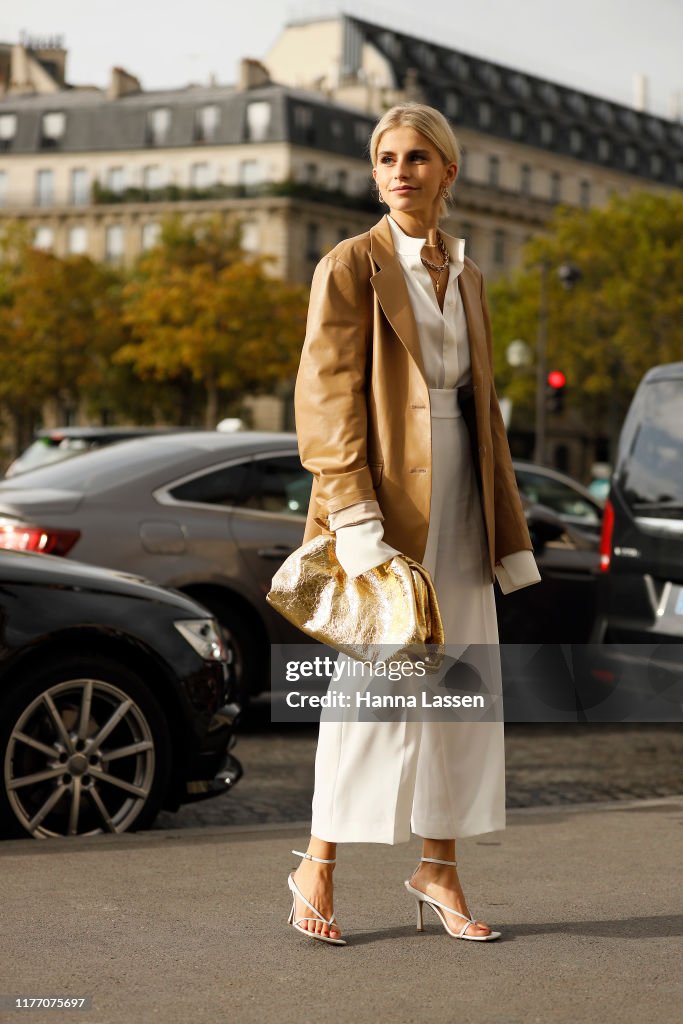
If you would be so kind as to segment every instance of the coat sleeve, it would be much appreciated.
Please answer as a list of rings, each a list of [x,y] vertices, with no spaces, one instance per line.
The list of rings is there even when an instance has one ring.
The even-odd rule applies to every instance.
[[[495,389],[491,325],[483,274],[481,280],[481,302],[485,326],[488,356],[491,374],[490,411],[494,465],[495,550],[496,563],[500,563],[502,557],[524,550],[534,551],[527,525],[513,467],[507,433]]]
[[[316,478],[315,494],[317,505],[313,518],[320,527],[329,528],[329,514],[362,501],[376,501],[376,495],[367,461],[367,377],[371,338],[367,297],[350,268],[334,256],[326,256],[317,265],[312,281],[305,338],[296,379],[294,395],[295,424],[301,462]]]

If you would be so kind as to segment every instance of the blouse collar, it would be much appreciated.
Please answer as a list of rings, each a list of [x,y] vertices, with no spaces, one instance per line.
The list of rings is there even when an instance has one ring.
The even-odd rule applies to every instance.
[[[407,235],[393,218],[387,213],[387,218],[392,234],[396,255],[410,257],[419,259],[422,248],[427,238],[417,238]],[[456,275],[460,273],[464,267],[465,245],[465,239],[452,236],[441,230],[441,235],[444,240],[450,256],[450,268]]]

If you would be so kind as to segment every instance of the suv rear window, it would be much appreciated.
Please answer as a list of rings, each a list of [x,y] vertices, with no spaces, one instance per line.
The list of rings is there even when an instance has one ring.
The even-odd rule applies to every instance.
[[[632,409],[634,420],[632,432],[628,432],[626,451],[622,453],[622,462],[619,484],[624,499],[633,510],[665,515],[668,511],[680,518],[683,507],[683,380],[663,380],[653,382],[642,388]]]

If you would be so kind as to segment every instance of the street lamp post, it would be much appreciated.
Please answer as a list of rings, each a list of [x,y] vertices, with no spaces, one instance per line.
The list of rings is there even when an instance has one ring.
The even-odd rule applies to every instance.
[[[548,277],[549,263],[544,257],[540,262],[540,279],[539,310],[536,353],[536,386],[534,461],[540,465],[545,465],[546,445],[546,391],[547,365],[546,361],[548,324]],[[571,290],[581,276],[581,271],[573,263],[563,263],[556,269],[559,278],[565,290]]]
[[[548,317],[547,308],[547,284],[548,262],[543,258],[540,263],[540,279],[539,312],[537,332],[536,359],[536,390],[534,462],[540,465],[545,465],[546,401],[546,372],[547,326]]]

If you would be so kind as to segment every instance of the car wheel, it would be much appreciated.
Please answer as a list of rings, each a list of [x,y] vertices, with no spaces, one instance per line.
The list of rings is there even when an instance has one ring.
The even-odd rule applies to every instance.
[[[162,710],[143,678],[132,670],[102,657],[63,657],[10,687],[9,693],[0,700],[0,754],[2,758],[3,782],[0,792],[0,831],[3,836],[40,838],[126,832],[148,827],[160,810],[170,774],[171,747],[168,727]]]

